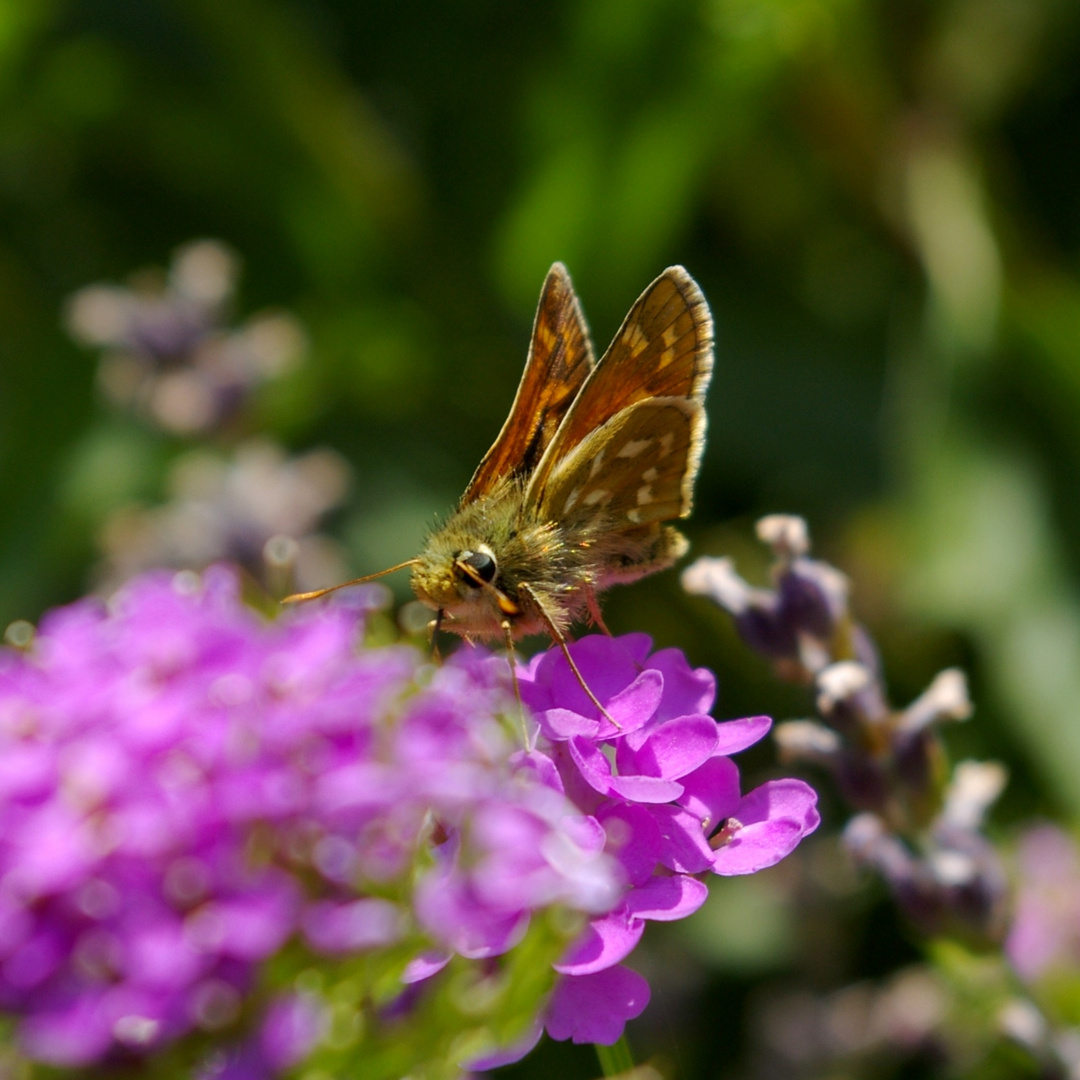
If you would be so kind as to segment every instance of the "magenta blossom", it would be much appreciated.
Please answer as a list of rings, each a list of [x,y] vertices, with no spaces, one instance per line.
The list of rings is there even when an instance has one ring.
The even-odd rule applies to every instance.
[[[610,1044],[618,1040],[625,1020],[640,1014],[648,1000],[648,985],[634,972],[618,966],[634,949],[648,920],[671,921],[691,915],[707,898],[703,876],[750,874],[780,861],[819,823],[814,790],[798,779],[774,780],[742,795],[737,768],[729,756],[762,739],[772,723],[766,716],[717,723],[708,713],[715,699],[715,679],[706,669],[692,669],[681,652],[670,648],[651,655],[648,636],[632,634],[616,639],[592,636],[570,647],[576,665],[608,716],[604,717],[589,699],[560,651],[552,650],[535,658],[519,676],[522,697],[537,719],[533,747],[523,755],[552,788],[563,793],[604,828],[606,850],[621,863],[628,887],[617,907],[597,915],[556,968],[563,975],[547,1013],[547,1028],[552,1037]]]
[[[771,781],[743,796],[731,755],[764,736],[769,720],[712,721],[713,679],[671,649],[650,657],[647,637],[588,638],[573,646],[576,662],[607,715],[593,705],[557,650],[540,655],[519,673],[522,700],[532,714],[527,743],[505,660],[468,648],[438,669],[410,647],[361,648],[356,607],[308,608],[268,624],[240,603],[236,576],[218,568],[202,576],[153,574],[131,582],[108,607],[88,600],[48,615],[28,653],[0,652],[0,1010],[12,1019],[23,1056],[57,1066],[83,1068],[146,1058],[181,1039],[213,1037],[228,1048],[226,1074],[261,1079],[299,1066],[328,1036],[331,1009],[309,974],[362,955],[397,981],[399,1018],[422,997],[440,992],[443,969],[473,964],[480,979],[517,946],[535,948],[534,914],[550,907],[577,913],[585,929],[571,941],[553,940],[557,984],[544,1013],[497,1020],[520,1056],[545,1026],[552,1037],[612,1043],[649,1000],[646,980],[623,965],[649,920],[682,919],[704,902],[706,875],[751,873],[782,859],[817,822],[814,793],[798,780]],[[304,979],[267,984],[288,956]],[[365,1028],[378,1038],[378,1009]],[[350,1062],[363,1065],[363,1042]]]
[[[108,609],[98,601],[81,602],[47,616],[29,653],[0,652],[0,1009],[15,1018],[21,1051],[29,1058],[71,1068],[150,1054],[189,1033],[230,1033],[245,1017],[263,965],[291,943],[329,958],[393,949],[420,954],[434,945],[471,957],[495,956],[521,939],[531,912],[557,904],[590,915],[618,904],[623,882],[616,860],[603,852],[603,831],[513,758],[519,749],[520,713],[500,674],[471,655],[436,670],[411,648],[357,649],[357,610],[311,608],[269,626],[240,602],[235,575],[217,569],[203,576],[156,574],[129,583]],[[255,1047],[268,1075],[303,1058],[324,1027],[309,996],[286,997],[268,1010]]]

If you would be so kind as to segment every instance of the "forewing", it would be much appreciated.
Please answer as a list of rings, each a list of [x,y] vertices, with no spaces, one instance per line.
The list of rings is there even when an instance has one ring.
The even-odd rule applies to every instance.
[[[527,502],[552,506],[558,501],[547,497],[546,491],[562,461],[595,431],[628,407],[645,400],[659,397],[684,398],[701,404],[712,372],[712,322],[706,301],[696,283],[681,266],[668,268],[650,285],[632,307],[616,337],[579,392],[535,469],[527,493]]]
[[[476,470],[462,498],[462,506],[489,491],[499,479],[513,474],[528,475],[533,471],[595,364],[593,352],[586,325],[567,270],[561,263],[555,263],[547,275],[537,309],[529,352],[522,378],[509,415],[495,442]]]
[[[595,518],[611,530],[686,517],[691,511],[693,483],[703,450],[705,419],[703,405],[686,397],[659,397],[639,402],[622,410],[586,437],[552,470],[539,511],[541,516],[570,525]]]

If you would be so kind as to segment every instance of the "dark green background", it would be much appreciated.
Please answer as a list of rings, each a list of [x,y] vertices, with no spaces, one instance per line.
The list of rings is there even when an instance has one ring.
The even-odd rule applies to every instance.
[[[60,317],[65,296],[92,280],[119,280],[195,237],[220,237],[245,258],[238,314],[276,305],[296,312],[311,335],[307,364],[261,392],[249,423],[296,450],[328,444],[354,467],[350,502],[327,527],[344,541],[357,574],[408,557],[455,499],[502,421],[521,370],[535,298],[551,261],[567,262],[601,349],[640,290],[667,264],[682,262],[705,289],[717,322],[717,370],[709,400],[710,434],[690,532],[696,553],[735,554],[751,576],[765,569],[751,526],[762,512],[806,514],[820,551],[852,574],[857,606],[881,640],[896,702],[905,704],[941,667],[960,662],[973,673],[977,718],[952,734],[956,756],[1002,757],[1014,774],[995,829],[1035,813],[1074,816],[1080,804],[1080,336],[1080,10],[1066,0],[612,0],[552,3],[229,0],[1,0],[0,5],[0,626],[77,597],[86,586],[101,521],[120,504],[161,500],[164,470],[184,446],[110,410],[94,393],[94,357],[68,341]],[[639,1049],[671,1061],[681,1078],[764,1074],[744,1019],[779,984],[827,989],[890,970],[913,953],[885,903],[853,885],[824,915],[792,920],[791,892],[829,852],[844,811],[826,796],[827,833],[799,870],[748,883],[718,883],[719,907],[649,946],[656,1002],[632,1035]],[[614,631],[644,628],[719,672],[721,714],[807,715],[806,695],[777,685],[705,602],[681,597],[673,573],[613,593],[605,607]],[[592,1052],[554,1048],[514,1075],[595,1075]],[[752,777],[773,767],[768,749],[746,761]],[[893,1075],[897,1063],[863,1063],[865,1075]],[[750,924],[772,912],[757,945]]]

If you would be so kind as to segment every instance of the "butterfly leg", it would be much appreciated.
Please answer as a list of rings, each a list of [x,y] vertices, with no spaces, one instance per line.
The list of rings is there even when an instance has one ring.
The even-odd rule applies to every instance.
[[[444,611],[440,608],[431,624],[432,629],[431,642],[431,652],[433,660],[440,665],[442,660],[438,645],[438,636],[444,616]]]
[[[591,622],[608,637],[615,637],[605,623],[601,613],[597,596],[595,592],[591,586],[586,586],[585,589],[587,608]]]
[[[587,587],[586,598],[590,619],[594,625],[610,638],[614,638],[614,634],[610,630],[604,621],[600,611],[597,595],[591,587]],[[639,673],[645,670],[643,664],[635,660],[635,668]]]
[[[589,687],[570,653],[566,636],[553,620],[537,594],[526,584],[522,583],[519,587],[519,591],[527,595],[535,606],[552,639],[559,645],[572,672],[590,701],[596,706],[602,716],[620,731],[621,726],[608,712]]]
[[[511,622],[506,619],[501,622],[501,627],[504,633],[506,644],[513,688],[515,697],[518,704],[522,727],[525,749],[531,749],[530,744],[528,727],[516,669],[517,660]]]

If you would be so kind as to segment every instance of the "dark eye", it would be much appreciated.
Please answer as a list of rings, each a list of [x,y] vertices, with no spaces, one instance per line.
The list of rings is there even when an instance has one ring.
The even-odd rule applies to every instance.
[[[466,583],[476,588],[480,588],[480,582],[489,583],[494,579],[497,569],[496,561],[490,553],[485,551],[463,552],[459,562],[471,568],[476,576],[466,573],[464,579]]]

